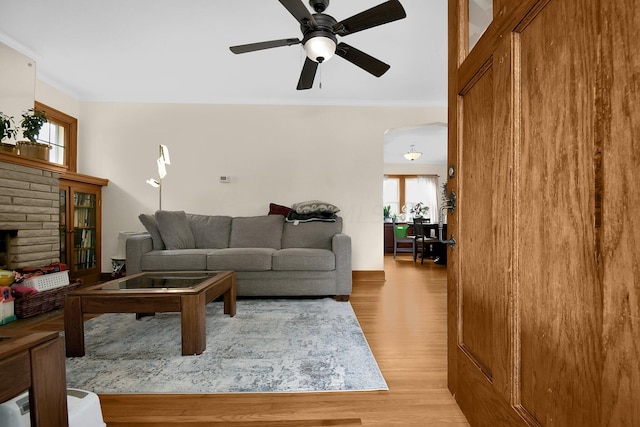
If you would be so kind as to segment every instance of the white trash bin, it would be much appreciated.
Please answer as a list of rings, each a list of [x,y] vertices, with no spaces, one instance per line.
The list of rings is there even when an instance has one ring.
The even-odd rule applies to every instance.
[[[67,398],[69,427],[107,427],[103,420],[99,398],[95,393],[78,389],[69,388],[67,391]],[[0,404],[0,427],[30,427],[29,397],[28,392],[26,392],[10,400]]]

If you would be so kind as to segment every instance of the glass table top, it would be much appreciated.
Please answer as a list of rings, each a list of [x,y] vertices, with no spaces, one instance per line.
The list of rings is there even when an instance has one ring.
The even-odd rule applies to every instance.
[[[119,280],[115,280],[104,284],[100,289],[107,290],[157,289],[180,289],[191,288],[201,283],[205,280],[215,277],[219,273],[215,272],[188,272],[186,273],[146,273],[140,276],[125,277]]]

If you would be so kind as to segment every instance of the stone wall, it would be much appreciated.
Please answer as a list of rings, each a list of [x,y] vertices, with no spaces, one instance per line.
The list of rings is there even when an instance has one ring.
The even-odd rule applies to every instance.
[[[59,261],[60,248],[59,225],[59,174],[52,172],[8,163],[0,162],[0,231],[12,231],[15,236],[9,238],[6,253],[7,267],[11,269],[30,266],[41,266]]]

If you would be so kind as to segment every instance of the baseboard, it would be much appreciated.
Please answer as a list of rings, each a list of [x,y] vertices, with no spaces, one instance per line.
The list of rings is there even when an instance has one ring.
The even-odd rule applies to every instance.
[[[383,283],[385,280],[385,274],[384,270],[359,270],[355,271],[352,271],[352,281],[367,282],[374,281],[378,282],[382,281]]]
[[[352,271],[352,280],[355,281],[365,282],[372,281],[385,281],[385,274],[384,270],[358,270],[356,271]],[[115,279],[110,273],[101,273],[100,281],[107,281]]]

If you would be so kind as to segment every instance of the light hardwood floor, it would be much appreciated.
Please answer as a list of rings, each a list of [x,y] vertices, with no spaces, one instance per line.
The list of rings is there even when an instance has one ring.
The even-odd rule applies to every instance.
[[[399,255],[395,261],[390,255],[385,257],[386,282],[355,282],[351,302],[364,332],[389,387],[389,392],[356,392],[281,394],[189,395],[100,395],[102,410],[108,427],[233,426],[380,426],[465,426],[469,425],[447,389],[446,382],[446,268],[426,260],[424,265],[414,264],[409,255]],[[47,322],[28,326],[33,329],[54,329],[63,327],[60,316],[53,316]]]

